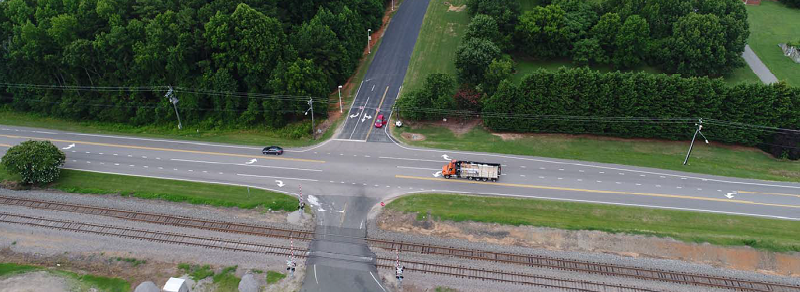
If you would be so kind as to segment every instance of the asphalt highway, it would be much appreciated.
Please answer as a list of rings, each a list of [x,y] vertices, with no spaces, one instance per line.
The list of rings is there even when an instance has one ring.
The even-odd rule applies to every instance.
[[[488,194],[502,196],[600,203],[744,215],[800,221],[800,183],[775,182],[730,178],[627,166],[511,155],[410,148],[396,143],[367,143],[356,141],[329,140],[316,146],[302,149],[287,149],[282,156],[262,156],[260,147],[65,132],[0,125],[0,156],[10,147],[30,139],[49,140],[66,153],[65,168],[107,173],[246,186],[284,192],[297,196],[302,186],[303,200],[308,202],[317,214],[319,236],[312,244],[302,291],[384,291],[374,264],[374,255],[359,238],[365,237],[367,213],[386,199],[408,193],[441,192]],[[451,159],[502,163],[503,174],[497,183],[442,178],[438,172]]]
[[[405,0],[400,6],[385,32],[378,50],[372,52],[375,56],[357,92],[356,97],[348,113],[343,129],[336,139],[346,140],[380,142],[390,142],[389,137],[382,131],[373,128],[378,115],[382,114],[388,119],[394,102],[401,92],[401,88],[423,19],[428,6],[429,0]]]

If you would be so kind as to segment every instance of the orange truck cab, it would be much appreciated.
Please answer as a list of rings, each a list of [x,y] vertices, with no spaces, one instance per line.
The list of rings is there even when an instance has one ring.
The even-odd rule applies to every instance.
[[[453,160],[442,167],[442,176],[448,179],[453,177],[460,178],[466,178],[470,180],[477,180],[488,181],[490,180],[494,182],[498,180],[501,173],[501,164],[466,161]]]

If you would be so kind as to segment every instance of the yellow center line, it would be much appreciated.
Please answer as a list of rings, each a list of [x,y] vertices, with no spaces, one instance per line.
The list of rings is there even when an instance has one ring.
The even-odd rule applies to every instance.
[[[67,140],[51,139],[47,139],[36,137],[32,137],[8,135],[4,135],[0,134],[3,137],[23,139],[42,140],[46,140],[58,142],[72,143],[89,145],[124,148],[147,150],[175,152],[212,155],[226,156],[250,158],[281,160],[307,162],[323,163],[326,161],[318,160],[292,158],[272,157],[226,153],[209,152],[205,151],[186,150],[152,147],[138,146],[114,144],[106,143],[90,142]]]
[[[370,125],[368,133],[365,140],[368,140],[369,137],[373,128],[379,112],[384,101],[384,100],[389,88],[389,86],[387,86],[384,93],[378,108],[377,109],[375,116],[375,117],[372,122],[372,125]]]
[[[410,176],[400,175],[396,175],[395,178],[411,179],[437,181],[442,181],[458,183],[480,184],[495,185],[514,187],[539,189],[584,192],[592,193],[613,194],[633,195],[659,197],[697,200],[723,202],[756,205],[779,207],[796,208],[800,208],[800,205],[791,205],[764,203],[750,201],[715,198],[703,197],[698,197],[683,195],[660,194],[656,193],[622,192],[624,191],[609,191],[585,189],[557,187],[519,184],[490,182],[484,182],[465,180],[461,180],[437,178]]]
[[[13,146],[6,144],[4,144],[0,143],[0,147],[9,147],[9,148]]]
[[[800,198],[800,195],[794,194],[776,193],[768,193],[758,192],[740,191],[736,191],[739,193],[758,194],[772,195],[785,196],[797,197]]]

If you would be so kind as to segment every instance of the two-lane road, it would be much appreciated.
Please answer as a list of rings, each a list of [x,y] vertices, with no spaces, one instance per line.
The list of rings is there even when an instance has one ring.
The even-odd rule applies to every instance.
[[[732,213],[756,216],[797,219],[800,212],[800,184],[730,178],[636,167],[509,155],[409,148],[390,143],[364,143],[334,140],[312,148],[286,151],[281,157],[260,155],[260,147],[255,147],[154,139],[91,135],[3,126],[0,130],[0,153],[4,153],[8,147],[29,139],[44,139],[52,141],[67,154],[65,168],[113,173],[252,186],[295,194],[301,184],[304,193],[320,196],[363,196],[377,200],[405,193],[431,191],[492,194],[520,197],[533,197],[716,212]],[[497,183],[443,178],[437,173],[449,159],[502,163],[503,174]]]

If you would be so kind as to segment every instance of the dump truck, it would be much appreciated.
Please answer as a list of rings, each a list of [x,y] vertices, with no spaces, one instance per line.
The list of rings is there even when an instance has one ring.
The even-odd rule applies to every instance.
[[[455,177],[456,178],[465,178],[471,180],[479,180],[496,182],[501,174],[501,164],[478,162],[453,160],[442,167],[442,176],[447,179]]]

